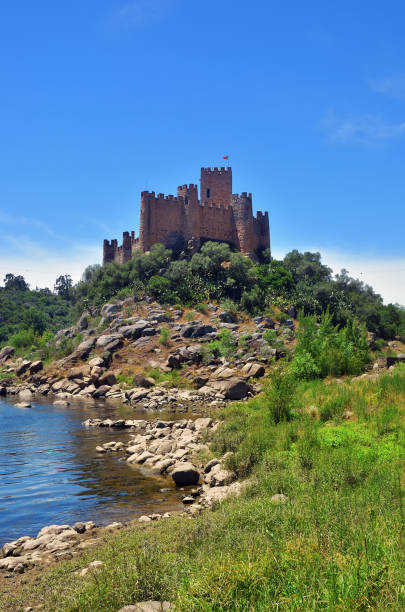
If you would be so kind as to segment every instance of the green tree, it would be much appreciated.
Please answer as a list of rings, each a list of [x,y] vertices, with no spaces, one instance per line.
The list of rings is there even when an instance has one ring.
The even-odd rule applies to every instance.
[[[56,279],[54,287],[54,291],[61,297],[67,300],[71,297],[71,292],[73,284],[70,275],[61,275]]]
[[[5,276],[3,281],[6,289],[9,290],[20,290],[25,291],[29,290],[29,286],[26,282],[23,276],[20,275],[16,276],[8,272]]]

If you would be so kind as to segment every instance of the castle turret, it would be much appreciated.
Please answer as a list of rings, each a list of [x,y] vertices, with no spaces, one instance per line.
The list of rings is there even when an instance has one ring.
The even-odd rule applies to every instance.
[[[155,194],[156,193],[152,192],[150,193],[146,191],[141,193],[140,223],[139,236],[139,248],[144,252],[149,250],[151,245],[150,242],[150,234],[151,230],[150,225],[150,200],[151,196],[154,200]]]
[[[232,194],[232,205],[234,218],[238,240],[238,247],[241,252],[247,255],[253,256],[255,246],[254,241],[253,215],[252,208],[252,195],[244,192],[240,196],[237,194]]]
[[[184,198],[184,203],[185,225],[183,229],[183,235],[186,240],[193,238],[200,238],[200,211],[198,197],[198,190],[197,185],[191,184],[187,185],[179,186],[177,192],[179,198]]]
[[[202,203],[212,203],[221,204],[225,206],[230,206],[232,195],[232,169],[229,167],[217,167],[213,168],[201,168],[201,191],[200,198]]]

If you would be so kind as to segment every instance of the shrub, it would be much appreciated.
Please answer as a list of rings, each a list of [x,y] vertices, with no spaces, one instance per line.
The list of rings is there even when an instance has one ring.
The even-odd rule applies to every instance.
[[[290,366],[290,373],[298,379],[308,380],[319,377],[320,370],[311,354],[305,351],[302,351],[294,358]]]
[[[159,276],[152,276],[147,285],[147,290],[154,298],[160,302],[165,302],[170,303],[173,299],[173,294],[170,288],[170,282],[166,278]]]
[[[297,384],[297,379],[291,371],[284,363],[278,362],[272,369],[269,376],[269,380],[265,388],[265,393],[268,404],[269,413],[272,421],[276,424],[282,421],[288,421],[292,419],[295,403]]]
[[[257,314],[263,311],[265,307],[265,294],[257,284],[249,291],[244,291],[241,297],[241,301],[240,302],[241,308],[251,314]]]
[[[328,311],[322,315],[319,324],[315,315],[299,316],[298,340],[295,352],[294,361],[298,361],[297,369],[302,368],[305,362],[308,376],[312,368],[313,378],[319,375],[323,377],[330,375],[357,374],[361,372],[365,365],[370,359],[370,354],[365,327],[353,321],[344,327],[340,329],[332,324],[332,319]],[[313,365],[309,367],[309,358],[312,358]]]
[[[232,333],[229,329],[223,328],[219,332],[217,340],[212,341],[208,343],[207,348],[203,350],[203,358],[205,362],[209,361],[213,358],[224,357],[229,360],[233,355],[237,346],[237,342],[234,337]]]
[[[159,341],[162,345],[167,345],[170,339],[171,335],[171,330],[166,326],[162,326],[160,330]]]
[[[200,302],[195,305],[194,308],[196,311],[204,314],[208,312],[208,305]]]

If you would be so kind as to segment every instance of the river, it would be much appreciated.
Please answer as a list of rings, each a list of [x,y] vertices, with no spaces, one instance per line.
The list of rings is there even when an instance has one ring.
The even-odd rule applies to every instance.
[[[114,521],[128,520],[147,513],[164,512],[181,508],[181,492],[175,490],[169,476],[153,477],[144,473],[137,467],[127,464],[122,453],[99,454],[94,450],[97,445],[113,440],[128,441],[129,431],[104,428],[84,428],[81,423],[88,418],[156,418],[156,414],[138,413],[126,406],[115,407],[110,404],[77,402],[67,407],[55,406],[44,400],[35,401],[31,408],[17,408],[12,401],[1,398],[0,403],[0,545],[24,535],[34,536],[43,526],[51,524],[72,524],[78,521],[92,520],[98,524],[108,524]]]

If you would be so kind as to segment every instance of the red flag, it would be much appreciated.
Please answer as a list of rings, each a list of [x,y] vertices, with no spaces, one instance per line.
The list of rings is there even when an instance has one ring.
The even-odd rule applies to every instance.
[[[229,156],[223,156],[224,161],[225,160],[228,160],[229,158]]]

